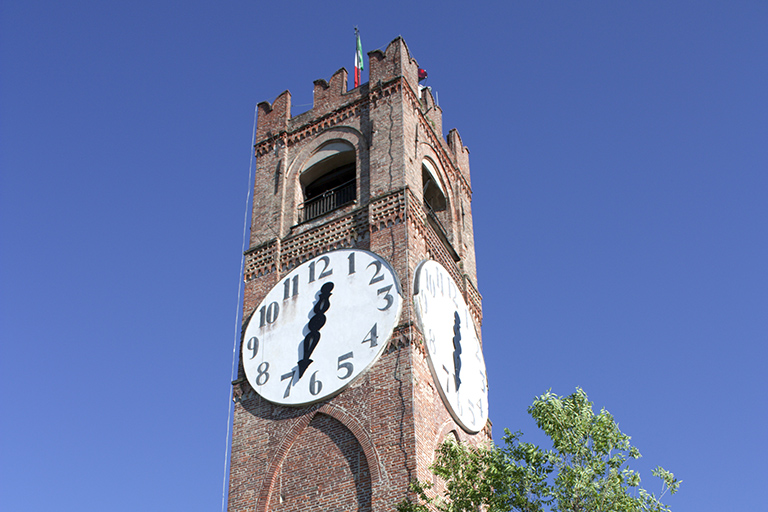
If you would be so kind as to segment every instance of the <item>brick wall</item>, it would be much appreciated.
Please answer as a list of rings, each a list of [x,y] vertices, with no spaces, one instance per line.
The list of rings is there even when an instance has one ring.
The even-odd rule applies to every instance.
[[[468,153],[454,129],[443,139],[441,114],[428,90],[419,91],[416,64],[403,40],[397,37],[386,50],[369,53],[370,82],[347,92],[347,70],[339,70],[328,80],[315,80],[313,109],[292,118],[288,90],[272,103],[259,104],[256,152],[257,160],[250,244],[246,257],[244,311],[246,319],[280,277],[302,262],[335,248],[354,247],[370,250],[389,260],[401,281],[404,303],[398,328],[378,361],[338,396],[306,407],[284,407],[265,401],[250,388],[241,366],[232,392],[236,402],[233,430],[229,500],[229,510],[315,511],[350,510],[390,511],[407,493],[408,482],[414,478],[431,479],[429,469],[436,446],[448,435],[473,444],[489,440],[489,430],[470,436],[454,423],[433,384],[412,306],[412,284],[415,268],[422,259],[435,258],[450,269],[479,323],[483,319],[476,279],[470,200]],[[299,178],[304,164],[318,147],[333,140],[343,140],[356,147],[357,201],[310,222],[298,223],[298,212],[303,199]],[[437,163],[450,205],[449,248],[437,237],[422,212],[421,163],[427,156]]]

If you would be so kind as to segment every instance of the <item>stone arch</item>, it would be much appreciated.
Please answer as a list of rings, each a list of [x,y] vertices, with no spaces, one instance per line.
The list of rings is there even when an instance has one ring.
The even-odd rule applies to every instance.
[[[285,173],[285,196],[283,202],[286,211],[297,211],[304,200],[302,185],[300,178],[301,174],[316,152],[323,147],[335,142],[349,144],[355,149],[356,198],[362,203],[367,202],[369,195],[369,182],[367,169],[369,164],[368,148],[364,135],[357,129],[346,126],[334,126],[324,130],[312,138],[311,142],[305,144],[287,163]]]
[[[345,510],[370,511],[371,507],[372,490],[382,477],[382,469],[369,435],[357,420],[340,408],[326,404],[294,421],[271,460],[255,511],[323,510],[332,493],[334,506],[338,507],[341,501]],[[284,501],[283,494],[293,496],[291,504]],[[310,508],[310,500],[316,508]],[[316,456],[322,451],[323,457]],[[308,457],[311,452],[315,457]]]

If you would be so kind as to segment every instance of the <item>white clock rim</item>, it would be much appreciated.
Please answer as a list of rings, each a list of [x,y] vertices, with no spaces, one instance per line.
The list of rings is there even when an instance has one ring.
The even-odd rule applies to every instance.
[[[454,408],[453,402],[445,393],[439,379],[439,373],[435,368],[435,364],[427,347],[425,347],[430,372],[443,402],[449,406],[447,408],[452,418],[467,432],[472,434],[476,434],[482,431],[485,425],[484,424],[476,429],[467,425],[458,413]],[[417,298],[421,291],[420,285],[421,270],[425,264],[432,263],[440,267],[451,280],[453,279],[447,269],[436,260],[428,259],[424,259],[418,264],[414,274],[414,288],[413,297],[414,307],[419,325],[422,332],[422,336],[426,337],[426,331],[421,305],[418,303]],[[468,317],[472,322],[473,327],[475,331],[475,338],[476,342],[479,346],[482,359],[483,368],[487,370],[487,366],[485,365],[484,356],[477,332],[477,327],[462,293],[458,295],[463,307],[468,311]],[[486,382],[485,400],[486,406],[486,410],[484,417],[487,424],[488,414],[488,391]],[[458,287],[454,281],[454,285]]]
[[[393,316],[393,321],[385,337],[385,341],[368,364],[356,373],[352,378],[337,389],[312,400],[300,402],[287,402],[283,400],[268,398],[258,391],[258,387],[254,386],[244,365],[244,371],[248,383],[255,393],[265,400],[273,404],[295,408],[311,405],[333,398],[351,386],[377,362],[383,353],[390,341],[395,329],[399,323],[402,312],[404,300],[401,283],[398,275],[394,268],[384,257],[366,249],[350,248],[339,248],[320,253],[306,260],[292,268],[285,275],[280,277],[275,285],[270,288],[261,301],[250,313],[244,330],[241,342],[241,360],[244,360],[245,341],[248,337],[248,330],[260,307],[264,306],[268,296],[281,285],[284,279],[303,266],[315,261],[323,256],[333,253],[354,252],[367,254],[380,261],[390,272],[393,278],[396,295],[396,311]]]

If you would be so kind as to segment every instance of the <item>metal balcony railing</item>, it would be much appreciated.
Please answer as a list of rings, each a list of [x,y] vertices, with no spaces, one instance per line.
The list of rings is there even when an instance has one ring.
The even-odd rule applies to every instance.
[[[356,196],[356,183],[354,179],[348,182],[327,191],[316,197],[309,200],[304,203],[301,217],[303,222],[314,219],[355,200]]]

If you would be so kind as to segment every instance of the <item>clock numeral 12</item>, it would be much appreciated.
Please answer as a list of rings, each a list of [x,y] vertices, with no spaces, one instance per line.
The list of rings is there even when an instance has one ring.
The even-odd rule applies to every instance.
[[[330,260],[328,256],[322,256],[316,261],[324,263],[323,268],[317,278],[322,279],[331,275],[333,270],[329,268],[330,264]],[[314,261],[309,264],[309,278],[308,282],[311,283],[315,281],[316,262]]]

